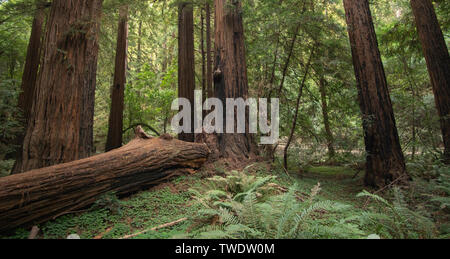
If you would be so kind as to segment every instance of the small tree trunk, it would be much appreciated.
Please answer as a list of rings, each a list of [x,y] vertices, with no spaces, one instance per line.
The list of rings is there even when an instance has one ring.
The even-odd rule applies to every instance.
[[[139,22],[138,31],[138,36],[137,53],[137,72],[139,73],[141,72],[142,60],[142,52],[141,47],[142,43],[142,18]]]
[[[426,61],[429,75],[430,77],[435,99],[435,101],[439,116],[444,145],[444,162],[450,165],[450,56],[441,30],[431,0],[410,0],[415,18],[417,29]]]
[[[280,96],[282,90],[284,85],[284,83],[289,66],[291,58],[292,57],[295,45],[298,35],[300,28],[300,24],[298,24],[294,32],[294,35],[291,41],[287,58],[283,69],[281,81],[278,90],[278,96]]]
[[[406,171],[403,153],[401,149],[391,102],[384,70],[379,51],[368,0],[344,0],[344,5],[348,29],[352,52],[353,62],[358,90],[360,107],[362,115],[366,153],[366,167],[365,184],[371,186],[381,188],[394,181],[397,183],[405,182],[409,177]]]
[[[200,46],[201,51],[202,67],[202,99],[202,103],[204,103],[207,97],[207,90],[206,83],[207,85],[206,74],[206,59],[204,43],[204,18],[203,9],[200,9],[201,15],[201,21]],[[206,115],[206,111],[203,111],[203,119]]]
[[[106,152],[122,146],[123,119],[124,101],[124,93],[126,81],[127,48],[128,24],[127,25],[128,10],[128,6],[125,5],[120,8],[117,42],[115,65],[114,82],[112,87],[111,100],[111,106],[110,110],[108,132],[105,150]]]
[[[288,171],[288,151],[291,143],[293,139],[297,123],[298,114],[302,95],[304,86],[308,75],[315,49],[313,47],[307,64],[305,68],[305,73],[303,77],[301,85],[300,85],[296,103],[296,107],[292,125],[291,131],[286,145],[284,149],[283,163],[284,167],[285,170]]]
[[[335,155],[335,151],[333,143],[334,143],[334,140],[330,125],[328,111],[327,98],[325,86],[326,82],[322,75],[320,79],[319,84],[319,89],[321,96],[321,101],[323,118],[326,136],[327,141],[328,153],[330,159],[332,159]]]
[[[195,88],[194,53],[193,5],[185,2],[179,4],[179,25],[178,31],[179,35],[178,44],[179,48],[178,65],[178,98],[185,98],[189,100],[191,104],[191,133],[180,133],[177,137],[181,140],[189,142],[194,142],[195,139],[194,134],[194,125],[193,121],[194,115],[194,92]]]
[[[32,109],[23,148],[21,172],[79,159],[89,156],[93,148],[93,122],[98,46],[99,21],[101,16],[102,0],[53,0],[51,9],[46,28],[46,32],[43,61],[38,78]]]
[[[206,3],[205,11],[206,19],[206,52],[207,74],[207,88],[208,98],[210,98],[214,97],[213,86],[213,77],[212,64],[213,66],[211,54],[212,53],[211,34],[211,18],[210,7],[209,3]]]

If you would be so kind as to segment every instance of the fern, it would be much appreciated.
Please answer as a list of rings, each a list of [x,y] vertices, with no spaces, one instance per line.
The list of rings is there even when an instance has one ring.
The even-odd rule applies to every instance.
[[[359,219],[361,224],[366,226],[375,227],[378,233],[376,233],[389,238],[398,238],[402,239],[407,238],[432,238],[436,231],[434,223],[431,220],[420,213],[409,208],[406,202],[402,192],[399,188],[393,188],[393,193],[394,197],[392,203],[377,195],[364,191],[356,196],[361,197],[368,197],[378,202],[382,203],[387,211],[375,213],[372,212],[368,213],[363,213]]]
[[[211,183],[211,189],[202,192],[197,190],[191,191],[197,201],[205,207],[199,211],[197,222],[201,222],[189,237],[202,238],[297,238],[312,237],[316,238],[351,237],[367,237],[367,233],[363,232],[356,224],[352,223],[356,219],[352,218],[338,220],[335,216],[352,207],[347,205],[326,200],[317,200],[320,189],[320,182],[311,189],[309,197],[306,201],[299,201],[297,194],[299,190],[297,185],[291,186],[284,194],[273,194],[277,185],[271,182],[276,178],[272,176],[264,177],[259,177],[241,172],[233,171],[228,173],[223,177],[216,176],[209,179]],[[201,220],[206,218],[211,220]]]

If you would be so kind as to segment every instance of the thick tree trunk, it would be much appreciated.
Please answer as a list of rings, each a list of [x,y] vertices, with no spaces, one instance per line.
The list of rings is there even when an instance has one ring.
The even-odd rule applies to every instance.
[[[42,66],[39,74],[30,118],[24,143],[20,172],[80,159],[90,155],[93,148],[93,122],[98,46],[99,21],[101,16],[102,0],[54,0],[52,5],[46,28],[46,33]]]
[[[0,178],[0,232],[13,229],[19,226],[31,226],[83,208],[93,203],[102,195],[109,192],[113,192],[119,195],[127,194],[158,183],[176,175],[187,173],[192,173],[203,164],[209,153],[207,145],[182,142],[165,135],[159,138],[152,138],[147,135],[138,127],[136,138],[123,147],[98,155],[80,160],[35,170],[19,175],[14,175]]]
[[[441,128],[445,150],[444,153],[444,161],[450,165],[450,56],[432,4],[430,0],[411,0],[411,4],[415,19],[419,37],[427,64],[429,74],[434,94],[436,105],[440,119]]]
[[[394,181],[397,183],[406,181],[409,177],[406,171],[405,166],[404,157],[401,149],[387,83],[374,28],[368,0],[344,0],[344,7],[345,9],[354,67],[358,90],[360,107],[362,115],[366,153],[366,167],[365,184],[380,188]]]
[[[18,106],[22,111],[25,122],[30,118],[31,109],[38,71],[40,63],[43,28],[45,20],[45,5],[38,0],[36,12],[33,20],[30,38],[27,53],[25,65],[23,73],[22,78],[21,92],[18,99]]]
[[[128,18],[128,6],[125,5],[120,8],[117,42],[115,65],[114,82],[112,88],[111,99],[111,103],[108,132],[105,150],[106,152],[122,146],[123,119],[124,99],[124,93],[126,81],[127,48],[128,28],[127,20]]]
[[[16,161],[12,170],[12,173],[18,173],[22,154],[23,142],[28,121],[30,117],[31,110],[39,67],[41,59],[41,55],[43,27],[45,20],[45,6],[39,1],[38,1],[35,15],[33,20],[26,58],[25,65],[22,77],[21,90],[18,99],[18,106],[21,110],[23,115],[23,124],[25,128],[21,134],[17,136],[14,142],[18,147],[12,155],[10,156],[15,157]]]
[[[214,97],[213,86],[213,77],[212,64],[213,66],[211,54],[212,53],[211,34],[211,18],[210,7],[209,3],[206,3],[205,11],[206,19],[206,52],[207,74],[207,88],[208,98],[210,98]]]
[[[321,76],[319,83],[319,89],[321,96],[321,102],[323,118],[326,136],[327,141],[328,153],[330,159],[331,159],[335,156],[334,141],[333,135],[331,129],[329,119],[328,108],[326,90],[325,86],[326,82],[324,78],[322,77]]]
[[[194,38],[193,15],[193,8],[192,4],[183,2],[179,4],[179,13],[178,44],[179,48],[178,65],[178,98],[185,98],[189,100],[191,104],[191,133],[180,133],[177,137],[181,140],[190,142],[194,142],[194,92],[195,88],[194,53]]]
[[[241,1],[229,0],[215,0],[215,61],[214,78],[215,96],[221,100],[224,105],[224,111],[232,107],[226,107],[226,98],[242,98],[247,101],[248,95],[248,87],[245,49],[244,40],[244,30],[243,25]],[[246,133],[236,134],[229,133],[223,134],[218,134],[218,143],[220,156],[224,158],[229,158],[236,161],[241,161],[245,158],[252,158],[257,152],[256,146],[254,142],[252,134],[248,134],[248,112],[246,112]],[[224,131],[226,128],[226,120],[224,112]]]

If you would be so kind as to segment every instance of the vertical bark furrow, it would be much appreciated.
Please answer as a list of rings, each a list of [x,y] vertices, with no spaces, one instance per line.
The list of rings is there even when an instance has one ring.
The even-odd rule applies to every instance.
[[[23,148],[23,158],[20,171],[25,171],[79,159],[89,156],[92,152],[93,134],[93,118],[97,61],[99,24],[102,4],[102,0],[54,0],[47,23],[42,65],[37,81],[35,95],[32,107],[33,112],[30,117]]]
[[[360,107],[362,115],[364,134],[366,149],[366,169],[365,184],[376,187],[382,187],[400,178],[404,180],[408,179],[403,154],[401,149],[387,83],[370,11],[368,0],[344,0],[344,6],[346,13],[346,17],[354,67],[357,84]]]
[[[177,137],[181,140],[189,142],[194,142],[195,138],[194,133],[194,92],[195,88],[194,53],[194,38],[193,15],[193,8],[192,4],[183,2],[179,4],[179,12],[178,43],[179,48],[178,53],[179,53],[178,60],[178,98],[185,98],[189,100],[191,104],[191,133],[180,133]]]
[[[411,4],[414,15],[418,33],[424,55],[426,60],[428,71],[430,77],[436,104],[439,116],[445,151],[444,152],[444,159],[445,163],[450,164],[450,78],[450,56],[432,4],[430,0],[411,0]]]
[[[241,1],[221,0],[215,0],[215,51],[216,59],[214,71],[214,80],[215,96],[224,102],[224,112],[232,107],[226,107],[226,98],[243,98],[245,101],[248,97],[248,87],[244,38],[244,29],[243,25]],[[252,135],[248,133],[242,134],[219,134],[218,138],[220,153],[222,157],[234,159],[242,161],[242,158],[248,158],[253,156],[257,151]],[[246,113],[246,127],[248,130],[248,110]],[[226,129],[226,120],[224,115],[224,129]]]
[[[111,92],[111,105],[109,119],[108,133],[105,151],[109,151],[122,146],[123,121],[124,99],[124,93],[126,81],[127,48],[128,26],[127,22],[128,12],[128,6],[121,6],[119,14],[119,21],[117,41],[115,65],[114,80]]]

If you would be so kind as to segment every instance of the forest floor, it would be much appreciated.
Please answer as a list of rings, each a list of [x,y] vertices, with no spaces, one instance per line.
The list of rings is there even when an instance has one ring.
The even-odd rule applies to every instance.
[[[132,237],[139,239],[161,239],[185,237],[196,224],[195,218],[202,205],[193,198],[190,189],[202,190],[208,187],[208,178],[214,175],[224,174],[224,170],[218,166],[214,172],[208,171],[201,171],[193,175],[179,177],[171,181],[140,192],[125,198],[119,199],[112,194],[106,195],[100,199],[89,209],[62,216],[39,226],[41,230],[37,238],[53,239],[65,238],[71,234],[77,234],[84,239],[115,239],[119,238],[181,219],[188,218],[182,222],[173,226],[163,228],[157,231],[149,231]],[[342,166],[312,166],[306,169],[295,168],[291,170],[289,176],[278,166],[265,163],[257,163],[252,165],[248,173],[258,176],[276,175],[274,182],[279,186],[287,188],[295,183],[305,193],[309,193],[319,182],[321,190],[316,197],[320,200],[328,200],[350,205],[343,217],[350,217],[363,213],[368,209],[378,209],[384,205],[370,200],[366,197],[357,197],[357,194],[364,190],[363,181],[364,172],[356,173],[353,169]],[[30,230],[16,229],[15,235],[0,237],[1,238],[27,238]],[[436,224],[437,228],[448,223],[444,221]]]

